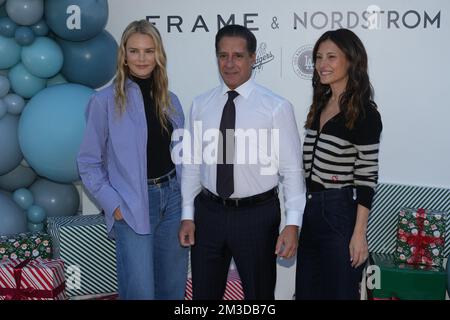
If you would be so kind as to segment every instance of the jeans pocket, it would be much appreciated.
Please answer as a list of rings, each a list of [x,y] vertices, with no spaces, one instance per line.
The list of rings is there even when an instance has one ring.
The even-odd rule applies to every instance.
[[[323,219],[326,223],[330,229],[331,229],[342,238],[346,238],[350,237],[353,232],[352,224],[352,220],[351,218],[353,214],[352,212],[352,208],[344,204],[336,204],[338,205],[329,206],[323,209],[322,214]]]

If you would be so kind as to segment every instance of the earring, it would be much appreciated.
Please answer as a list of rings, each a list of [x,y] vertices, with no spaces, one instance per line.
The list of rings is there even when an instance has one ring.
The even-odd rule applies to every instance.
[[[124,65],[127,66],[128,65],[126,60],[125,62],[124,60]]]

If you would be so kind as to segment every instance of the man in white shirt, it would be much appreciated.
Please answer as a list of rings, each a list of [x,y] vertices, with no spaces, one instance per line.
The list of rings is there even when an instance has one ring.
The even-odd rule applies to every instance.
[[[274,299],[276,276],[276,257],[290,258],[296,254],[305,201],[305,190],[301,159],[301,146],[292,106],[288,101],[254,82],[252,78],[252,68],[256,58],[256,38],[250,30],[240,25],[228,25],[219,30],[216,36],[216,52],[219,69],[223,84],[195,98],[191,108],[189,130],[190,146],[184,149],[185,156],[182,173],[182,222],[179,233],[180,243],[184,246],[191,246],[193,299],[221,299],[224,292],[230,262],[233,257],[241,279],[246,299]],[[286,216],[286,227],[279,233],[281,215],[278,194],[278,183],[282,183]]]

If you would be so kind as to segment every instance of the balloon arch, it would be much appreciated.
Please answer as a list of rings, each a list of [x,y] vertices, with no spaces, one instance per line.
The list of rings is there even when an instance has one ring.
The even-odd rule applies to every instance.
[[[96,89],[106,85],[115,75],[117,43],[105,29],[108,17],[108,0],[0,0],[0,222],[0,235],[9,235],[27,231],[39,231],[43,229],[46,216],[75,215],[79,206],[79,195],[73,183],[79,180],[76,157],[85,127],[84,111],[90,96]]]

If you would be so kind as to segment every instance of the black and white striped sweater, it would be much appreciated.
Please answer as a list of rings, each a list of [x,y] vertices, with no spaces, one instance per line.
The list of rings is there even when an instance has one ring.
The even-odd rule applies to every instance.
[[[330,119],[323,127],[319,133],[319,115],[315,119],[311,128],[307,129],[303,150],[303,158],[307,188],[311,192],[334,188],[340,188],[348,186],[356,186],[358,203],[370,209],[378,177],[378,153],[382,124],[380,115],[374,107],[368,107],[366,111],[366,116],[358,118],[352,131],[345,127],[345,117],[342,112]]]

